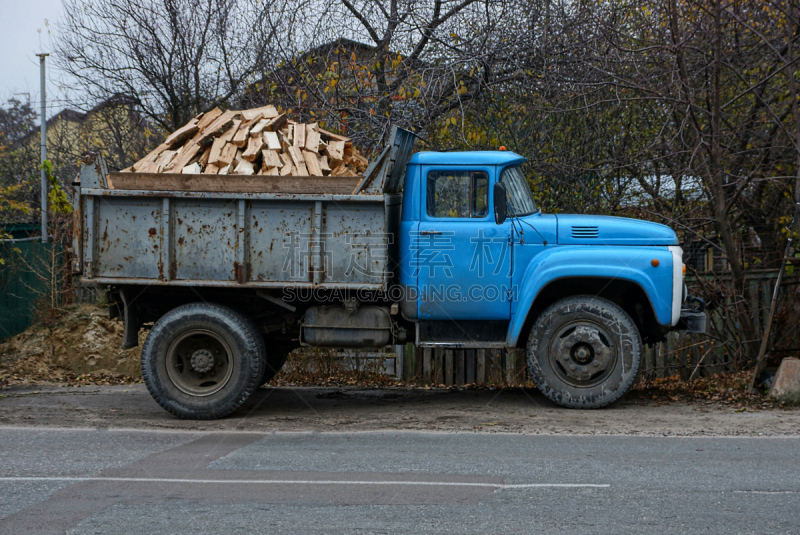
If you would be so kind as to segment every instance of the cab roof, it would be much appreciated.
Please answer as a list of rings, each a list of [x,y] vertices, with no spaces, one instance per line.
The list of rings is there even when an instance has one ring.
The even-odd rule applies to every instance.
[[[509,164],[522,163],[528,160],[520,155],[510,151],[501,151],[475,151],[453,152],[438,152],[426,151],[415,153],[411,158],[409,164],[432,165],[495,165],[504,166]]]

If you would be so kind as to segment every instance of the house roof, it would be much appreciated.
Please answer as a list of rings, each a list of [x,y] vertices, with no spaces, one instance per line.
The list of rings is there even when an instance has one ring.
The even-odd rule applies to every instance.
[[[46,122],[48,128],[52,126],[59,120],[74,122],[81,122],[94,113],[110,106],[131,105],[135,105],[136,101],[133,97],[122,94],[115,94],[96,105],[88,111],[84,113],[70,108],[65,108],[58,113],[50,117]],[[18,140],[25,143],[31,136],[40,136],[40,126],[37,125]]]

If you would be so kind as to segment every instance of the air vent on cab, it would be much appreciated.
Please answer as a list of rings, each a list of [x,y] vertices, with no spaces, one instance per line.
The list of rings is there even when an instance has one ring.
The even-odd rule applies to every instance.
[[[572,226],[572,238],[583,239],[598,238],[599,234],[599,230],[597,226]]]

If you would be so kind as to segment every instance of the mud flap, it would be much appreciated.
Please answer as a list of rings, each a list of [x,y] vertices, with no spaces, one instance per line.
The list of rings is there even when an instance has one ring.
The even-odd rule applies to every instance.
[[[138,333],[140,326],[138,308],[131,300],[126,291],[120,291],[120,295],[122,302],[122,306],[124,325],[123,339],[121,349],[125,350],[138,346]]]

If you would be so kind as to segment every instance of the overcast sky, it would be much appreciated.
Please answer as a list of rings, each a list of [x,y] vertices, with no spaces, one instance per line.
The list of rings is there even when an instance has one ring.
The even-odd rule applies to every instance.
[[[61,0],[0,0],[0,106],[11,96],[23,101],[27,100],[29,92],[31,101],[38,113],[39,107],[39,58],[34,55],[40,52],[52,52],[51,43],[62,8]],[[52,56],[47,58],[47,76],[48,118],[68,106],[67,88],[60,86],[61,76],[55,69]],[[49,29],[45,24],[45,19],[50,23]],[[14,95],[14,93],[26,93],[23,95]]]

